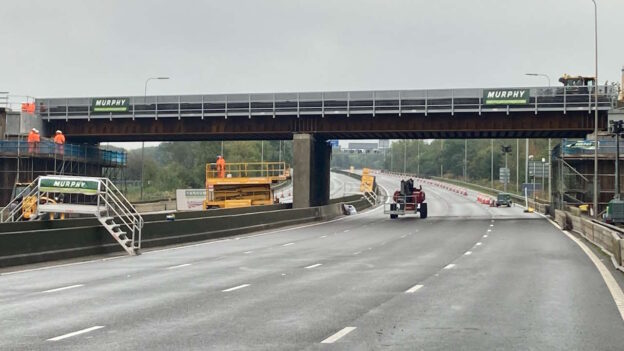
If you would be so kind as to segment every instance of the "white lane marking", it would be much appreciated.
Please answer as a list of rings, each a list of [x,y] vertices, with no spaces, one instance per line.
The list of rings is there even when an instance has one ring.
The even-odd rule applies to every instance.
[[[185,263],[187,264],[182,264],[168,267],[165,269],[174,269],[190,266],[191,264],[189,263]]]
[[[353,255],[357,255],[361,253],[361,251],[360,251],[353,253]]]
[[[310,269],[318,267],[322,265],[323,264],[318,263],[316,264],[315,264],[305,267],[305,269]]]
[[[624,320],[624,293],[616,281],[611,273],[595,254],[580,240],[568,232],[569,231],[561,231],[577,244],[585,253],[589,257],[596,267],[601,275],[606,284],[617,307],[622,319]]]
[[[467,253],[466,251],[464,255],[471,255],[472,253],[472,251],[467,251]]]
[[[482,238],[486,238],[489,236],[486,234],[482,236],[484,237]]]
[[[228,292],[244,288],[250,286],[250,284],[244,284],[230,288],[222,290],[222,292]]]
[[[343,233],[346,233],[350,231],[349,229],[345,230],[344,229]]]
[[[483,244],[481,242],[477,242],[475,246],[480,246]]]
[[[346,327],[329,337],[322,341],[320,342],[323,343],[333,343],[340,339],[349,333],[356,329],[356,327]]]
[[[61,340],[78,335],[90,332],[99,329],[104,328],[104,326],[95,326],[88,328],[77,331],[59,336],[52,338],[46,340],[48,341],[57,341]]]
[[[416,285],[412,287],[406,291],[404,292],[407,293],[413,293],[422,288],[424,286],[419,284],[420,285]]]
[[[488,228],[487,232],[491,232],[493,230],[489,229]]]
[[[282,246],[284,247],[292,245],[294,245],[294,243],[290,242],[292,243],[283,244]]]
[[[453,263],[449,264],[442,269],[451,269],[455,267],[457,265],[455,264],[451,264]]]
[[[248,254],[253,253],[253,251],[252,251],[247,251],[243,253]]]
[[[328,235],[324,235],[319,238],[326,238],[327,236]]]
[[[404,238],[408,235],[402,235],[401,238]]]
[[[490,223],[490,227],[493,227],[495,225],[491,224]]]
[[[61,291],[71,289],[80,287],[85,286],[82,284],[78,284],[74,285],[68,286],[42,291],[42,293],[48,293]]]

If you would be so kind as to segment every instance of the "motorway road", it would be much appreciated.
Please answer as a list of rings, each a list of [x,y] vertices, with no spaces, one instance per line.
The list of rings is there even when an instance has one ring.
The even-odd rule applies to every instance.
[[[333,199],[359,193],[360,181],[342,174],[332,172],[330,175],[330,198]],[[275,191],[275,196],[277,196],[281,203],[291,203],[292,201],[293,187],[291,182],[289,185]]]
[[[123,257],[0,275],[0,349],[5,350],[341,350],[622,350],[624,346],[624,324],[602,276],[587,255],[566,235],[538,215],[522,213],[521,208],[488,208],[465,196],[426,186],[430,218],[423,220],[411,216],[390,221],[380,208],[332,221],[147,252],[137,257]],[[377,183],[390,190],[397,186],[397,179],[381,176]]]

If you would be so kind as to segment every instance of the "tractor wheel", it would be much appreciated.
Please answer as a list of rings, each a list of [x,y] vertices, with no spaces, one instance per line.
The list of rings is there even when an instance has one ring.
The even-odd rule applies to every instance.
[[[396,214],[391,214],[390,217],[390,219],[397,219],[398,217],[398,215]]]
[[[420,213],[420,218],[423,219],[427,218],[427,203],[422,203],[421,202],[419,211]]]

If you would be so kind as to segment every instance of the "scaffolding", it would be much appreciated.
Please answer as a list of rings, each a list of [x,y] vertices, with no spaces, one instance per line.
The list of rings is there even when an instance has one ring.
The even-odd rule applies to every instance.
[[[22,137],[16,137],[12,139],[0,140],[0,205],[5,205],[10,199],[15,184],[33,182],[38,176],[47,175],[86,176],[100,176],[104,175],[108,178],[117,180],[123,179],[125,167],[127,163],[127,155],[125,151],[109,150],[86,144],[81,145],[71,144],[58,145],[49,140],[44,140],[36,144],[30,144]]]
[[[594,158],[595,142],[592,137],[584,140],[578,140],[562,139],[560,144],[552,150],[552,175],[553,189],[552,200],[555,208],[561,209],[567,206],[576,206],[584,204],[591,204],[593,198]],[[616,146],[615,137],[610,134],[603,133],[598,136],[598,187],[599,191],[598,202],[598,215],[605,210],[608,203],[614,196],[615,182],[615,152]],[[624,151],[624,142],[620,140],[620,148]],[[620,163],[624,157],[620,154]],[[620,184],[622,184],[622,175],[620,175]]]

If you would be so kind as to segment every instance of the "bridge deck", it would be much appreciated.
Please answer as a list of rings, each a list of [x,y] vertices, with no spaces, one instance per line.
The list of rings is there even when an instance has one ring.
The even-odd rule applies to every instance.
[[[49,120],[59,119],[144,118],[192,118],[242,116],[289,116],[376,115],[427,114],[482,113],[501,113],[553,111],[592,111],[594,102],[593,87],[532,87],[528,88],[509,88],[509,90],[529,90],[530,96],[526,102],[505,104],[484,101],[484,93],[495,89],[412,90],[391,91],[312,92],[300,93],[229,94],[211,95],[149,96],[118,97],[127,100],[127,104],[118,111],[112,112],[97,112],[92,109],[95,98],[45,98],[36,100],[38,115]],[[598,88],[599,110],[608,110],[614,106],[616,99],[616,91],[611,87],[603,86]]]

